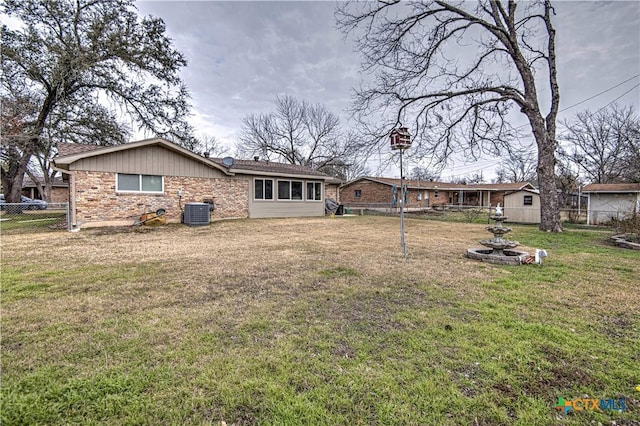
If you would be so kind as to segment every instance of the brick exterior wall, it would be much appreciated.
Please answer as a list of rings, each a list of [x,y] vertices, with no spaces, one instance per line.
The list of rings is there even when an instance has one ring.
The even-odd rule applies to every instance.
[[[377,182],[366,180],[362,180],[343,186],[340,190],[340,195],[341,203],[347,205],[356,205],[377,204],[381,206],[389,206],[392,198],[391,186]],[[455,205],[459,204],[459,196],[460,190],[439,190],[422,188],[420,189],[408,187],[406,207],[412,208],[425,207],[440,205]],[[465,205],[479,205],[479,193],[474,190],[464,190]],[[491,191],[490,201],[492,206],[496,206],[498,202],[504,205],[504,191]],[[486,200],[486,190],[482,190],[482,195]],[[360,198],[355,197],[356,191],[360,191]],[[438,197],[435,197],[437,191]]]
[[[366,180],[362,180],[343,186],[340,191],[340,198],[342,203],[346,205],[361,203],[391,203],[391,189],[388,185],[384,185],[379,183]],[[356,197],[355,192],[360,191],[360,197]]]
[[[340,196],[339,185],[333,184],[326,184],[325,187],[325,198],[330,198],[334,200],[339,203],[341,203]]]
[[[50,202],[53,203],[65,203],[69,202],[69,190],[68,188],[60,187],[53,187],[51,191],[51,198]]]
[[[161,208],[166,210],[166,217],[169,222],[181,222],[181,205],[192,202],[201,202],[205,199],[214,199],[216,207],[212,218],[248,218],[248,194],[249,180],[245,178],[203,178],[164,176],[164,194],[116,193],[115,173],[75,171],[76,193],[76,222],[80,225],[92,222],[133,221],[145,211],[154,211]],[[177,195],[180,188],[183,192],[181,200]]]
[[[364,180],[343,186],[340,190],[340,195],[341,203],[346,205],[369,204],[382,204],[391,205],[392,199],[392,193],[391,186],[367,180]],[[435,194],[433,190],[422,189],[418,190],[409,188],[407,195],[407,202],[406,207],[421,207],[432,206],[438,204],[448,204],[449,200],[449,195],[448,191],[438,191],[438,198],[435,198]],[[360,191],[360,197],[355,196],[356,191]],[[425,190],[428,194],[428,201],[425,197]],[[420,200],[417,199],[420,194]],[[399,197],[399,189],[397,197]]]

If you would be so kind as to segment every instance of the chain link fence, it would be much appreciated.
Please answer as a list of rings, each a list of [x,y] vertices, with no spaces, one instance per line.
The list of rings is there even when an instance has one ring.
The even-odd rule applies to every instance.
[[[409,216],[424,219],[438,220],[456,222],[483,223],[491,222],[489,216],[495,213],[495,206],[436,205],[428,208],[405,207],[405,214]],[[628,218],[633,212],[621,211],[608,211],[602,210],[587,212],[586,208],[560,209],[561,221],[565,223],[613,227],[618,223]],[[387,215],[398,215],[400,210],[398,206],[390,203],[349,203],[345,206],[345,212],[354,214]],[[539,210],[528,208],[503,207],[504,215],[508,218],[507,222],[539,224]]]
[[[68,203],[47,203],[46,207],[21,204],[2,203],[0,207],[0,232],[54,231],[58,230],[67,231],[71,229]],[[408,217],[455,222],[482,223],[490,223],[489,216],[495,212],[495,207],[443,205],[430,208],[406,208],[405,213]],[[600,210],[587,213],[586,209],[561,209],[561,221],[576,224],[584,224],[615,227],[633,213],[619,211],[608,211]],[[388,203],[356,203],[344,205],[344,213],[360,215],[368,214],[373,215],[399,215],[399,206]],[[513,214],[514,208],[506,208],[504,214],[508,217]],[[508,222],[515,222],[509,217]]]
[[[483,223],[488,221],[489,215],[495,212],[495,207],[492,208],[480,206],[440,205],[436,205],[428,208],[422,207],[405,207],[405,216],[410,217],[455,222],[468,222]],[[397,204],[387,203],[349,203],[344,206],[345,212],[358,215],[396,215],[400,213],[400,208]]]
[[[69,203],[30,204],[20,203],[4,203],[0,205],[0,232],[43,231],[70,230],[69,215]]]

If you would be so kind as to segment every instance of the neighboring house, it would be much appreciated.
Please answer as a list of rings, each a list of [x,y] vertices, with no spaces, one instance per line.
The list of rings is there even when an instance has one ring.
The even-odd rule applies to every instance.
[[[587,224],[602,224],[611,222],[614,219],[622,219],[636,212],[640,213],[640,183],[622,183],[620,184],[593,184],[587,185],[583,188],[582,193],[588,195],[587,206]]]
[[[520,190],[511,192],[504,193],[504,205],[503,213],[509,222],[524,223],[539,224],[541,219],[540,210],[540,195],[538,190],[528,188],[524,188]]]
[[[50,203],[67,203],[69,200],[68,182],[65,182],[62,177],[57,176],[53,179],[50,197],[47,201]],[[34,182],[31,178],[25,177],[22,187],[22,195],[34,199],[45,199],[40,189],[44,184],[42,181],[38,182]]]
[[[160,137],[115,146],[105,147],[60,143],[58,155],[54,159],[55,166],[68,179],[71,222],[73,227],[128,224],[145,212],[165,209],[168,222],[179,222],[185,204],[213,200],[215,207],[212,218],[244,218],[318,216],[324,215],[325,182],[332,177],[306,167],[262,161],[205,158]]]
[[[420,208],[450,205],[477,206],[495,206],[499,203],[504,204],[504,197],[505,193],[527,189],[532,190],[536,189],[528,182],[498,184],[454,184],[445,182],[410,180],[404,180],[407,190],[405,207],[410,208]],[[400,179],[376,177],[361,177],[345,184],[340,189],[340,200],[345,206],[378,207],[395,207],[399,198]]]

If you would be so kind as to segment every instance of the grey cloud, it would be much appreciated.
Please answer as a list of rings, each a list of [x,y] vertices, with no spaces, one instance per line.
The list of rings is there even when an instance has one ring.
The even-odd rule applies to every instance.
[[[190,2],[176,1],[172,2],[138,2],[140,13],[159,16],[166,22],[169,35],[174,39],[176,47],[186,55],[189,62],[183,76],[192,94],[194,106],[200,117],[225,128],[240,130],[242,116],[272,110],[276,95],[285,93],[313,102],[320,102],[339,115],[348,107],[352,88],[359,86],[362,75],[359,71],[360,59],[350,43],[335,29],[334,2]],[[559,69],[562,108],[578,102],[640,72],[640,2],[578,2],[555,2]],[[596,109],[611,100],[612,96],[599,98],[566,112],[565,117],[585,108]],[[638,103],[638,89],[622,100]]]

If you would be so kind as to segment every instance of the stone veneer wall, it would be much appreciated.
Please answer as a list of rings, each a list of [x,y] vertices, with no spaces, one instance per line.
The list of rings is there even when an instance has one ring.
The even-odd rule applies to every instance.
[[[214,199],[216,207],[212,218],[248,218],[248,190],[249,180],[245,178],[230,177],[222,178],[204,178],[164,176],[164,194],[116,193],[115,173],[101,172],[75,171],[76,187],[76,221],[78,225],[94,222],[117,222],[127,221],[132,222],[145,211],[154,211],[161,208],[165,209],[167,220],[171,222],[181,222],[181,205],[192,202],[201,202],[205,199]],[[182,189],[182,197],[179,201],[177,192]]]
[[[69,202],[69,189],[66,187],[54,187],[51,191],[51,197],[50,202],[53,203],[65,203]]]
[[[339,203],[340,203],[339,192],[339,186],[334,184],[325,184],[325,198],[330,198],[334,200]]]

